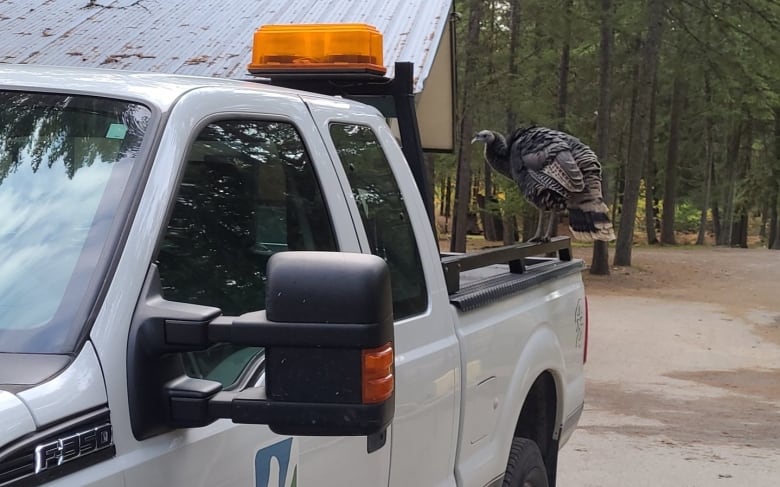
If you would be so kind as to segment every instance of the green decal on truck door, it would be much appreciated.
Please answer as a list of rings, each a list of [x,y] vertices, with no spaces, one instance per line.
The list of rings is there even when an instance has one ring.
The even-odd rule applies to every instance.
[[[297,441],[293,438],[289,438],[259,450],[256,454],[255,459],[255,467],[256,487],[296,487],[297,483],[297,464],[298,454]],[[273,468],[274,459],[279,467],[275,472]],[[277,473],[272,477],[272,473]]]

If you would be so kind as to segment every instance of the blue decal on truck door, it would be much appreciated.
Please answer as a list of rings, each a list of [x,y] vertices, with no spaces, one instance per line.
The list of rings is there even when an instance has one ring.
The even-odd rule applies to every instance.
[[[260,450],[256,453],[255,460],[256,487],[296,487],[297,481],[297,448],[294,448],[294,438],[290,438],[271,445]],[[273,460],[275,459],[278,465],[278,477],[271,479]],[[291,479],[288,481],[287,477],[291,470]]]

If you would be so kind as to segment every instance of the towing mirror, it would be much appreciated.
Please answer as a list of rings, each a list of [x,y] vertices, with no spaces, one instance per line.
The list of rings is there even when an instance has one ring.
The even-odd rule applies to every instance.
[[[132,426],[135,437],[140,440],[175,428],[204,426],[220,418],[228,418],[237,423],[266,424],[276,433],[289,435],[344,436],[372,435],[383,431],[392,419],[394,411],[394,368],[392,303],[389,272],[383,260],[372,255],[332,252],[283,252],[271,256],[267,267],[266,310],[233,317],[222,316],[220,309],[167,301],[162,298],[156,265],[151,267],[144,289],[144,296],[135,313],[128,343],[128,387]],[[220,382],[186,377],[179,352],[203,350],[216,343],[265,347],[264,384],[239,390],[224,391]]]

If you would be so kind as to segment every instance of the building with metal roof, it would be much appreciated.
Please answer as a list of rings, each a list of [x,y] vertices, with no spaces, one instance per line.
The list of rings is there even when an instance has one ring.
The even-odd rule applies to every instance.
[[[440,127],[442,123],[443,102],[452,106],[454,83],[451,31],[452,0],[0,0],[0,29],[4,33],[0,49],[0,62],[7,63],[95,67],[243,79],[247,77],[246,65],[250,62],[252,38],[256,28],[265,24],[322,23],[365,23],[375,26],[384,36],[383,55],[388,77],[392,77],[395,61],[414,62],[414,92],[418,94],[418,109],[424,147],[448,150],[452,145],[451,134],[441,134],[445,139],[433,140],[434,128],[426,129],[425,112],[438,112],[431,123]]]

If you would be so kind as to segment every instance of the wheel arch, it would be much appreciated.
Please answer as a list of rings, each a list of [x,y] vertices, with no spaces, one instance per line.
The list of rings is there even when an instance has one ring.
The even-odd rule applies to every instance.
[[[538,443],[547,471],[549,487],[555,487],[560,433],[564,418],[565,380],[563,374],[565,363],[558,337],[551,326],[545,324],[536,329],[528,341],[514,371],[513,385],[510,389],[511,407],[507,412],[512,415],[505,419],[507,423],[515,425],[511,435],[507,434],[503,442],[507,455],[514,438],[526,438]]]
[[[524,438],[534,441],[540,449],[547,473],[549,487],[554,487],[557,468],[557,459],[559,446],[560,414],[559,388],[555,376],[550,370],[546,370],[537,376],[527,394],[521,409],[514,429],[513,438]]]

